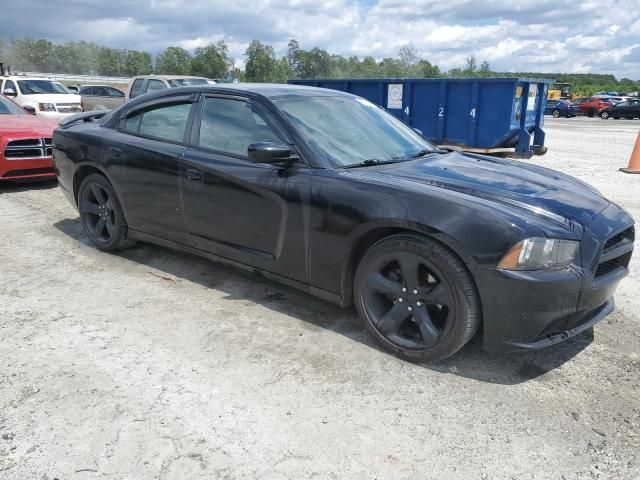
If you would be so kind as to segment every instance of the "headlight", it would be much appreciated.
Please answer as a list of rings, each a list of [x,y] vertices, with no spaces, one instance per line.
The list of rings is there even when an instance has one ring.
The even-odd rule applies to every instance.
[[[511,248],[499,263],[498,268],[506,270],[541,270],[560,269],[568,267],[573,261],[579,246],[579,241],[542,238],[528,238],[519,242]]]
[[[40,103],[39,106],[40,111],[56,111],[56,109],[55,104],[51,103]]]

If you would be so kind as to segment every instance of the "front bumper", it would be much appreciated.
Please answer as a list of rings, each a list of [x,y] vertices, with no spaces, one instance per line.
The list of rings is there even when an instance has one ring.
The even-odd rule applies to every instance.
[[[627,267],[633,245],[632,239],[605,250],[608,241],[616,238],[633,227],[633,219],[623,210],[612,203],[587,228],[581,244],[580,265],[561,271],[516,272],[493,269],[478,269],[474,274],[482,303],[484,326],[484,347],[487,351],[504,353],[541,348],[561,342],[590,328],[611,313],[614,309],[613,295],[620,280],[628,274]],[[620,265],[609,268],[610,256],[619,254]]]
[[[18,181],[25,180],[39,180],[52,179],[56,177],[51,158],[23,159],[7,160],[0,157],[0,180]]]

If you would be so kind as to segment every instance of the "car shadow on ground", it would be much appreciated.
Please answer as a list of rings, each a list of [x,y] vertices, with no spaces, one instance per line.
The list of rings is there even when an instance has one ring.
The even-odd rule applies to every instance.
[[[54,188],[58,186],[57,180],[53,179],[46,180],[27,180],[18,182],[12,181],[0,181],[0,196],[4,193],[17,193],[32,190],[44,190]]]
[[[115,255],[149,268],[148,274],[172,282],[192,282],[226,293],[225,299],[250,301],[272,310],[301,320],[317,327],[327,329],[382,352],[361,324],[353,308],[343,309],[296,290],[266,279],[257,274],[247,273],[200,257],[145,243],[139,243],[133,247]],[[481,333],[453,357],[436,364],[417,364],[422,367],[445,374],[452,374],[484,382],[508,385],[514,385],[541,377],[559,367],[585,349],[593,340],[593,328],[576,337],[557,345],[541,350],[507,355],[491,354],[483,351]],[[53,224],[58,230],[93,249],[78,219],[66,219]]]

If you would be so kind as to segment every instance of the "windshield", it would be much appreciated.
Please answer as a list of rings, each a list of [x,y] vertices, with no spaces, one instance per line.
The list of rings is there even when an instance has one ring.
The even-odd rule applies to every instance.
[[[356,165],[366,161],[384,162],[402,160],[418,154],[424,154],[426,150],[437,150],[434,146],[425,140],[412,129],[382,109],[359,97],[334,96],[283,98],[274,102],[305,137],[318,154],[326,158],[336,167]]]
[[[11,101],[7,99],[0,95],[0,115],[28,115],[23,109],[19,107]]]
[[[69,92],[62,84],[48,80],[19,80],[17,83],[23,95],[40,94],[69,94]]]
[[[173,87],[180,87],[207,84],[207,80],[199,78],[185,78],[183,79],[177,79],[169,80],[170,85]]]

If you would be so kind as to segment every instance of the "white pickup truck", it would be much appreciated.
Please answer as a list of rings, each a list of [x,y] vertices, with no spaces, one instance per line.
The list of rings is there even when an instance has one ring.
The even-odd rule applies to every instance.
[[[44,78],[36,78],[16,75],[0,77],[0,92],[6,96],[11,98],[29,112],[35,115],[58,120],[70,115],[82,112],[81,97],[71,93],[60,83]]]

